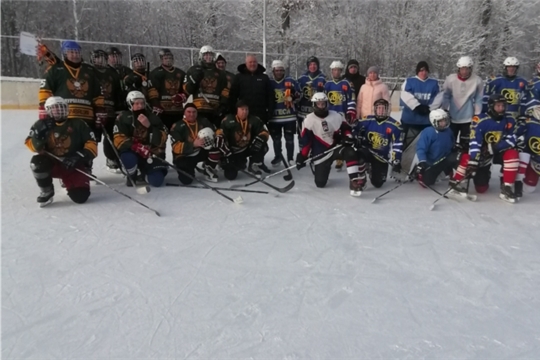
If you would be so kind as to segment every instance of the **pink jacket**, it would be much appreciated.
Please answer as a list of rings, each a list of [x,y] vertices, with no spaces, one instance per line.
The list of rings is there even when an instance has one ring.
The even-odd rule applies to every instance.
[[[378,80],[374,81],[366,80],[365,84],[361,86],[360,91],[358,95],[357,101],[357,105],[356,109],[358,118],[363,118],[369,115],[373,115],[373,105],[375,101],[380,99],[384,99],[390,102],[390,94],[387,85],[383,83],[379,78]]]

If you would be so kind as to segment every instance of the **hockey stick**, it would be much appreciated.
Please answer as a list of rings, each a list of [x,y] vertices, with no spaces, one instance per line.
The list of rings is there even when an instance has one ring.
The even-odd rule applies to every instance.
[[[289,169],[287,172],[287,175],[284,175],[283,178],[284,180],[289,181],[293,180],[293,176],[291,171]],[[282,162],[285,168],[287,168],[289,165],[286,161],[282,153],[281,156]]]
[[[455,184],[454,187],[450,186],[450,188],[439,196],[432,204],[429,209],[430,211],[434,210],[436,203],[443,198],[447,198],[446,196],[449,192],[453,190],[455,186],[460,185],[463,181],[467,180],[467,181],[469,180],[469,176],[466,176]]]
[[[149,186],[143,186],[137,187],[122,161],[119,154],[112,141],[112,140],[106,130],[103,132],[105,136],[109,142],[114,152],[117,157],[120,164],[124,173],[125,173],[131,186],[135,188],[138,194],[144,195],[151,191]]]
[[[269,187],[281,193],[283,193],[287,192],[293,188],[295,184],[295,181],[293,180],[287,185],[286,186],[281,188],[273,185],[263,180],[256,175],[248,171],[241,169],[239,169],[239,171],[257,180],[256,182],[260,182]]]
[[[151,155],[153,159],[156,159],[167,165],[179,173],[194,180],[199,183],[206,188],[211,190],[230,201],[237,204],[241,204],[243,201],[242,197],[240,196],[234,199],[224,194],[217,189],[209,185],[188,173],[180,169],[166,160],[160,158],[155,155]]]
[[[395,190],[404,184],[410,182],[412,182],[416,179],[411,175],[416,171],[416,167],[407,175],[408,177],[408,179],[404,181],[400,181],[398,185],[397,185],[393,188],[385,192],[374,198],[371,202],[371,203],[375,203],[376,201],[384,196],[389,193]]]
[[[128,195],[114,188],[113,188],[101,180],[96,177],[81,170],[77,168],[73,168],[80,173],[85,175],[89,178],[105,186],[115,192],[131,200],[153,212],[158,216],[161,216],[159,212],[142,203]],[[46,154],[59,161],[62,162],[62,159],[51,153],[47,151],[45,151]]]
[[[219,187],[214,187],[215,189],[225,191],[233,191],[249,193],[269,194],[269,192],[267,191],[256,190],[238,189],[223,188]],[[166,186],[178,187],[195,188],[203,189],[207,189],[206,187],[197,185],[188,185],[172,183],[166,183]]]
[[[245,184],[236,184],[231,186],[231,188],[245,187],[250,186],[258,182],[260,182],[280,174],[284,172],[289,171],[294,168],[298,166],[297,165],[293,165],[281,170],[260,178],[257,178],[258,180]],[[322,153],[315,156],[313,156],[305,160],[302,164],[306,164],[309,162],[315,161],[323,157],[330,152],[334,151],[344,146],[340,144],[327,150]]]

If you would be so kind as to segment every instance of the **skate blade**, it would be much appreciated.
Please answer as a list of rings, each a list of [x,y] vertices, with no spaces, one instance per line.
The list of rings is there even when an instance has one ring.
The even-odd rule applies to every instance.
[[[148,186],[139,186],[141,187],[136,187],[136,192],[139,194],[143,195],[149,193],[151,190],[152,189]]]
[[[516,203],[516,199],[511,199],[506,197],[505,195],[501,194],[498,196],[504,201],[512,204]]]
[[[39,207],[42,208],[47,207],[49,205],[53,202],[53,198],[50,199],[43,203],[39,203]]]
[[[110,173],[117,174],[122,174],[121,170],[118,168],[119,169],[111,168],[107,167],[107,169]]]
[[[351,196],[356,197],[360,197],[362,193],[362,191],[359,191],[351,190],[350,193]]]
[[[243,198],[241,196],[237,196],[239,197],[233,199],[234,201],[234,203],[238,204],[242,204],[243,202]]]

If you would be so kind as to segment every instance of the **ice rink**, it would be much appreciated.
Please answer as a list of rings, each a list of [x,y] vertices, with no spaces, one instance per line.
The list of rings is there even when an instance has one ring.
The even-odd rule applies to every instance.
[[[142,196],[124,185],[124,177],[107,172],[102,152],[96,160],[94,172],[103,181],[161,212],[161,218],[101,185],[93,185],[89,203],[74,205],[55,179],[55,203],[41,210],[35,201],[39,191],[28,166],[32,153],[22,144],[38,112],[18,110],[1,112],[2,208],[2,359],[12,359],[398,359],[538,359],[540,355],[540,191],[524,197],[519,204],[511,205],[500,200],[497,173],[487,194],[480,195],[476,203],[442,199],[434,212],[428,209],[437,195],[415,183],[404,185],[373,205],[370,200],[397,184],[391,179],[379,190],[369,186],[360,199],[349,196],[347,173],[332,171],[327,189],[316,189],[309,167],[293,173],[296,185],[290,192],[279,195],[260,183],[246,189],[270,190],[270,194],[241,194],[245,203],[236,205],[205,189],[162,187]],[[228,183],[221,174],[220,187],[248,182],[246,175]],[[286,182],[279,175],[268,181],[282,187]],[[167,182],[178,182],[174,173],[169,171]],[[271,149],[266,158],[268,164],[273,157]],[[435,185],[442,192],[445,182]],[[241,193],[227,192],[233,198]]]

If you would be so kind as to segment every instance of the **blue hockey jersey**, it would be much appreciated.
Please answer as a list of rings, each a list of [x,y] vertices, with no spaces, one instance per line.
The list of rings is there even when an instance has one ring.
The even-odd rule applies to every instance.
[[[530,154],[531,155],[531,159],[540,164],[540,120],[533,117],[528,117],[526,121],[520,124],[516,130],[516,135],[518,138],[522,137],[523,142],[524,146],[522,150]]]
[[[362,141],[362,138],[366,139],[368,143],[363,145],[368,147],[374,156],[390,161],[395,160],[401,160],[403,139],[404,134],[401,127],[400,123],[391,117],[384,121],[378,122],[372,114],[363,119],[359,119],[353,126],[353,135],[357,137]]]
[[[297,81],[302,93],[298,106],[299,106],[298,112],[301,117],[305,117],[305,116],[313,111],[311,99],[314,93],[319,92],[324,92],[324,89],[326,81],[326,76],[322,72],[318,71],[314,77],[311,77],[309,72],[304,73],[303,75],[299,77]]]
[[[496,121],[490,117],[487,113],[483,113],[472,118],[471,128],[469,153],[471,160],[480,160],[481,154],[485,157],[489,157],[488,149],[488,145],[491,144],[493,152],[501,152],[511,148],[516,148],[515,121],[513,117],[506,115],[501,121]]]
[[[272,78],[270,82],[275,94],[275,105],[273,115],[269,122],[276,123],[283,123],[297,120],[297,111],[294,101],[299,98],[301,94],[300,88],[296,80],[291,77],[287,76],[279,81]]]
[[[527,86],[528,82],[524,78],[517,76],[512,79],[510,79],[502,75],[499,75],[488,80],[487,81],[484,87],[484,91],[482,112],[488,112],[488,101],[491,94],[501,94],[507,99],[507,111],[514,119],[523,114],[525,109],[522,109],[523,101],[528,101],[529,98],[526,96]]]
[[[439,91],[438,81],[429,77],[425,80],[421,80],[418,76],[407,78],[402,86],[400,101],[400,105],[403,109],[402,110],[401,122],[406,125],[430,125],[429,119],[429,115],[422,115],[418,114],[413,111],[418,105],[431,105]]]
[[[356,112],[356,103],[354,91],[349,81],[345,79],[337,80],[330,80],[326,82],[325,87],[325,92],[329,100],[329,109],[337,112],[343,115],[350,111]]]
[[[438,131],[433,127],[428,127],[421,131],[416,147],[416,152],[419,162],[425,161],[430,166],[438,163],[450,155],[455,143],[455,138],[453,132],[448,128],[442,131]]]
[[[529,96],[530,96],[536,101],[533,103],[528,103],[526,104],[527,108],[534,106],[540,105],[540,75],[536,75],[529,81],[527,91]]]

